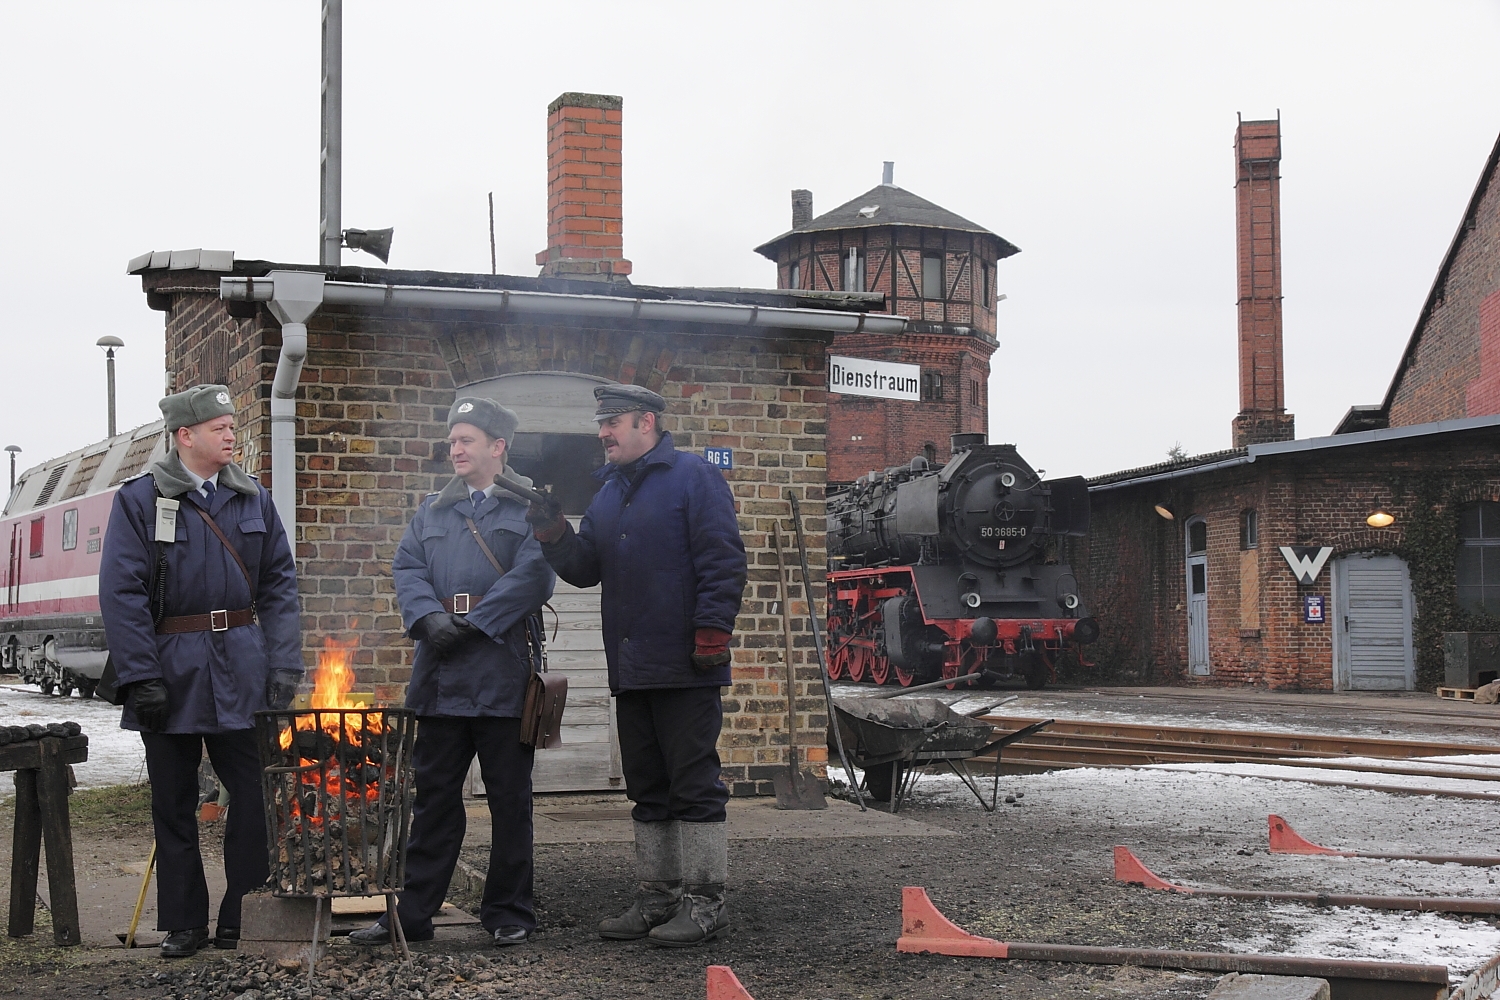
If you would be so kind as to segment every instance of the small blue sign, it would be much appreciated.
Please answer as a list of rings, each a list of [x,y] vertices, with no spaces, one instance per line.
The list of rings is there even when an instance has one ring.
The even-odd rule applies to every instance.
[[[1304,595],[1304,623],[1321,624],[1325,622],[1325,607],[1326,597],[1322,595]]]
[[[705,460],[714,467],[726,470],[733,468],[733,452],[731,447],[705,447],[704,452]]]

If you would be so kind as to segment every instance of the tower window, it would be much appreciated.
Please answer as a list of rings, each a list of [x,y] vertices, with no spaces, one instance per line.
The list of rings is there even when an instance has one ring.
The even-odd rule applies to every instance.
[[[850,248],[845,251],[843,262],[843,278],[842,282],[843,290],[847,292],[865,292],[865,255],[863,251],[857,248]]]
[[[922,298],[940,300],[944,298],[944,257],[939,254],[924,254],[922,260]]]
[[[943,399],[943,378],[941,373],[933,372],[923,372],[922,377],[922,400],[928,402],[937,402]]]
[[[1241,548],[1245,550],[1258,548],[1258,512],[1254,509],[1247,509],[1242,512],[1241,531]]]
[[[990,309],[993,305],[992,272],[991,266],[987,264],[981,264],[980,270],[982,277],[982,298],[981,303],[983,308]]]
[[[937,452],[935,443],[929,441],[924,444],[923,449],[923,456],[930,467],[935,466],[937,459]]]
[[[801,267],[800,262],[793,262],[790,267],[788,287],[794,289],[801,289]]]
[[[981,399],[980,382],[975,379],[970,379],[970,404],[976,407],[981,405]]]

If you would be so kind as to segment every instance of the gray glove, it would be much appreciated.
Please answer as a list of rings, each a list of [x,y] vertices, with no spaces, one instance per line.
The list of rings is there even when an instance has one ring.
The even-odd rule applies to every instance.
[[[267,709],[281,711],[289,708],[294,699],[303,674],[293,671],[281,669],[273,669],[268,675],[265,692]]]

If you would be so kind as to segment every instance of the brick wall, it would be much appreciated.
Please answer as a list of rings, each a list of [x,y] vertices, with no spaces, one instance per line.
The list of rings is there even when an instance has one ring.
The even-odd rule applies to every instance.
[[[1292,456],[1263,456],[1251,464],[1157,483],[1091,492],[1093,518],[1089,537],[1071,544],[1069,555],[1091,611],[1102,625],[1101,642],[1090,650],[1102,677],[1145,683],[1183,683],[1319,690],[1333,688],[1333,624],[1305,624],[1302,620],[1303,595],[1320,594],[1332,600],[1331,569],[1326,566],[1312,585],[1299,585],[1278,549],[1284,545],[1332,546],[1331,560],[1353,552],[1392,552],[1410,561],[1419,557],[1408,534],[1423,496],[1446,495],[1466,500],[1500,498],[1500,433],[1488,431],[1341,448]],[[1207,525],[1208,609],[1211,676],[1188,676],[1185,525],[1201,516]],[[1455,579],[1441,597],[1414,590],[1417,617],[1446,615],[1456,600]],[[1247,508],[1259,513],[1259,545],[1248,552],[1242,547],[1241,520]],[[1369,529],[1364,518],[1379,505],[1393,512],[1397,522],[1387,529]],[[1455,524],[1451,538],[1423,539],[1423,544],[1451,547],[1458,543]],[[1257,613],[1248,621],[1245,587],[1253,587]],[[1173,522],[1161,518],[1152,507],[1165,502],[1177,515]],[[1441,650],[1418,648],[1417,655],[1431,663]]]
[[[360,685],[384,701],[399,703],[410,675],[411,643],[402,636],[389,562],[416,505],[451,476],[445,451],[446,416],[458,386],[510,372],[567,371],[649,386],[669,399],[665,425],[681,448],[733,447],[735,468],[728,473],[751,566],[737,637],[721,750],[735,794],[770,794],[771,775],[785,763],[787,741],[781,616],[775,607],[776,557],[769,532],[776,519],[790,533],[789,492],[803,501],[815,599],[821,599],[827,406],[824,335],[689,325],[602,325],[597,322],[500,323],[493,314],[389,309],[371,313],[326,306],[309,321],[309,353],[298,392],[296,552],[301,586],[306,658],[310,665],[325,637],[359,635],[354,661]],[[263,307],[237,320],[217,298],[217,275],[151,271],[142,279],[153,301],[167,310],[167,362],[181,386],[224,377],[223,357],[240,412],[241,451],[246,467],[269,484],[269,389],[280,340],[279,329]],[[806,759],[821,761],[826,715],[800,580],[792,593],[798,721]]]
[[[1282,330],[1281,238],[1279,189],[1281,148],[1279,121],[1241,122],[1235,135],[1236,179],[1240,413],[1233,422],[1233,443],[1236,448],[1252,443],[1286,440],[1295,437],[1292,416],[1285,414]]]
[[[1495,183],[1500,150],[1497,146],[1441,269],[1396,376],[1387,404],[1391,427],[1498,412],[1488,408],[1490,395],[1480,391],[1480,413],[1471,413],[1468,407],[1470,385],[1481,377],[1481,305],[1500,290],[1500,183]]]

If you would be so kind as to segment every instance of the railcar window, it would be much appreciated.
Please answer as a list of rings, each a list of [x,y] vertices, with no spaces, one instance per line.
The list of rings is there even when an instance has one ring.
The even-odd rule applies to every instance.
[[[942,255],[934,254],[924,254],[922,260],[922,298],[940,300],[944,298],[944,259]]]
[[[77,549],[78,513],[77,507],[63,511],[62,532],[62,550],[68,550]]]
[[[30,522],[29,548],[29,558],[35,558],[41,557],[43,553],[43,546],[45,517],[37,517]]]
[[[1189,547],[1190,554],[1202,553],[1206,551],[1207,526],[1205,521],[1199,520],[1188,525]]]
[[[1482,502],[1465,507],[1459,514],[1460,539],[1456,561],[1458,599],[1461,606],[1470,610],[1500,615],[1500,503]]]

